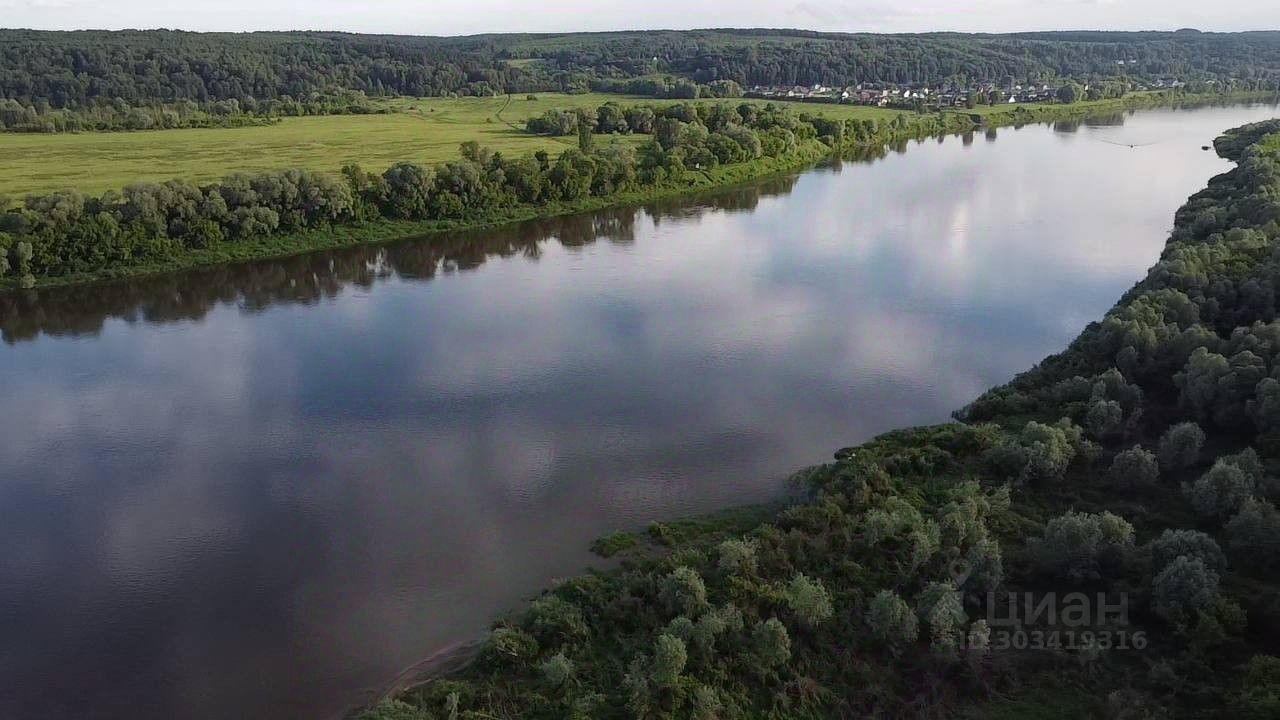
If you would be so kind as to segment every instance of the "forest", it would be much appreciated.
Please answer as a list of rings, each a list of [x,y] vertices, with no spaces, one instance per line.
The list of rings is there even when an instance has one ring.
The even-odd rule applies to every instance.
[[[229,176],[220,182],[199,186],[184,180],[134,184],[96,196],[72,190],[29,196],[16,203],[0,199],[0,281],[32,288],[40,281],[148,268],[201,253],[206,262],[230,259],[226,252],[264,239],[386,221],[428,223],[401,230],[400,236],[436,226],[448,228],[509,218],[514,209],[548,210],[564,204],[682,186],[704,180],[716,169],[736,169],[738,179],[814,160],[848,144],[881,145],[894,138],[921,136],[972,128],[972,119],[962,115],[898,115],[894,120],[830,120],[818,115],[798,114],[783,105],[682,103],[673,105],[624,107],[607,102],[600,110],[551,111],[556,118],[570,118],[577,143],[555,157],[543,150],[527,157],[508,157],[471,142],[463,143],[458,159],[432,167],[403,161],[375,174],[350,164],[337,174],[295,169]],[[600,124],[617,133],[629,117],[628,131],[651,135],[641,145],[595,145],[594,138]]]
[[[353,90],[368,95],[446,96],[605,89],[623,81],[666,75],[670,80],[644,81],[634,87],[670,98],[722,93],[731,86],[881,83],[1011,83],[1054,79],[1143,81],[1171,77],[1240,90],[1276,89],[1280,70],[1280,33],[1032,33],[1009,35],[858,35],[769,30],[720,30],[451,37],[378,36],[323,32],[194,33],[164,30],[59,32],[0,29],[0,100],[11,100],[36,111],[91,108],[119,102],[138,107],[152,103],[305,101],[313,96]]]
[[[185,99],[169,102],[150,101],[144,104],[130,105],[120,98],[92,101],[74,109],[52,107],[44,98],[33,103],[10,98],[0,99],[0,131],[37,133],[127,131],[187,128],[229,128],[272,123],[281,118],[337,114],[356,115],[391,112],[386,106],[375,106],[362,92],[342,90],[327,94],[317,93],[301,100],[286,96],[261,102],[251,97],[239,100],[233,98],[201,102]]]
[[[958,717],[980,709],[982,717],[1280,718],[1280,482],[1280,330],[1275,291],[1280,273],[1280,120],[1230,131],[1215,143],[1218,154],[1237,163],[1179,209],[1166,248],[1147,276],[1065,350],[957,412],[957,423],[892,432],[794,476],[809,497],[781,510],[758,509],[678,523],[654,523],[646,531],[602,538],[595,550],[622,558],[621,567],[565,580],[514,615],[497,621],[467,670],[429,682],[363,713],[364,720],[487,718],[725,718]],[[1010,625],[1007,611],[991,612],[1005,596],[1035,598],[1036,608]]]

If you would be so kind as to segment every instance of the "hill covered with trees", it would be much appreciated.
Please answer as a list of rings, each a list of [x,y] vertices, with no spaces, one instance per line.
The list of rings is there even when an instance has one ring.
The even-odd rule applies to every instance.
[[[1141,80],[1165,77],[1214,82],[1239,89],[1275,88],[1280,67],[1280,33],[1032,33],[1009,35],[858,35],[768,30],[660,31],[550,35],[487,35],[463,37],[380,36],[322,32],[196,33],[163,30],[58,32],[0,29],[0,96],[40,112],[121,102],[136,106],[151,103],[238,101],[248,113],[266,101],[307,102],[313,95],[355,90],[370,95],[481,95],[555,90],[583,91],[595,84],[664,74],[698,84],[732,81],[740,85],[985,82],[1027,81],[1065,77],[1080,80],[1119,78]]]
[[[953,424],[894,432],[797,474],[810,499],[776,513],[742,514],[650,527],[648,536],[618,535],[598,543],[600,552],[628,556],[620,569],[569,579],[540,597],[524,612],[496,624],[471,668],[366,711],[366,720],[485,718],[738,718],[957,717],[980,705],[992,717],[1280,718],[1280,510],[1280,328],[1275,295],[1280,265],[1280,120],[1233,130],[1217,142],[1218,153],[1238,163],[1183,206],[1159,263],[1099,322],[1090,325],[1067,350],[974,402]]]

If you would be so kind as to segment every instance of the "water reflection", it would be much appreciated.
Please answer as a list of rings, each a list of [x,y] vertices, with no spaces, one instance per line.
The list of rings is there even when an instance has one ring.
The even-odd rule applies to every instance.
[[[0,337],[8,344],[35,339],[43,335],[75,337],[97,335],[109,318],[133,322],[164,323],[201,320],[218,304],[234,305],[249,313],[279,304],[313,304],[338,297],[347,285],[367,290],[383,279],[430,280],[440,274],[476,270],[491,258],[520,257],[536,261],[544,243],[553,241],[564,247],[584,247],[601,240],[620,246],[635,243],[635,226],[638,216],[659,224],[665,219],[689,219],[711,210],[729,212],[754,210],[761,198],[789,194],[797,177],[788,175],[699,197],[604,210],[591,214],[535,220],[493,230],[443,234],[423,240],[405,240],[389,244],[320,252],[285,259],[244,263],[114,283],[0,293]]]
[[[1271,115],[1270,108],[1139,113],[1120,125],[1056,134],[1047,126],[1001,131],[998,142],[926,142],[867,161],[837,161],[804,174],[690,200],[527,224],[503,230],[320,254],[89,288],[11,295],[0,298],[0,408],[0,677],[0,717],[316,718],[339,714],[430,654],[475,637],[492,617],[556,577],[582,569],[591,537],[663,518],[775,497],[787,472],[894,426],[934,421],[1057,348],[1104,311],[1157,256],[1176,206],[1226,164],[1198,148],[1224,128]],[[1092,140],[1171,139],[1136,151]]]

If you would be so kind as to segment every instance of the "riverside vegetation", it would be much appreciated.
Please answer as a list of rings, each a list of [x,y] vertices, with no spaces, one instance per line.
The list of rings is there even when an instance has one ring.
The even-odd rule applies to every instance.
[[[527,610],[497,623],[468,669],[428,683],[363,713],[364,720],[519,718],[729,718],[940,717],[1275,718],[1280,711],[1280,510],[1280,328],[1275,295],[1280,269],[1280,120],[1232,130],[1216,142],[1218,153],[1238,164],[1185,203],[1159,262],[1101,321],[1090,325],[1068,348],[957,413],[958,423],[892,432],[796,475],[810,499],[777,512],[740,513],[696,523],[654,524],[645,538],[612,536],[599,547],[627,558],[621,567],[566,580],[533,601]],[[1091,626],[1088,641],[1062,639],[1015,650],[989,621],[988,593],[1081,593],[1127,609],[1126,624]]]
[[[874,148],[905,139],[972,130],[979,120],[989,127],[1147,105],[1221,98],[1145,92],[1114,100],[972,113],[898,113],[852,108],[842,112],[799,113],[785,105],[745,102],[736,104],[700,102],[630,105],[608,102],[596,107],[550,110],[529,120],[529,130],[551,136],[576,135],[578,141],[554,156],[546,150],[514,158],[471,141],[462,144],[461,157],[432,166],[402,161],[377,174],[350,163],[339,174],[298,169],[227,176],[222,182],[200,185],[184,180],[134,184],[96,196],[72,189],[28,196],[16,204],[0,197],[0,287],[32,287],[117,277],[398,238],[429,232],[558,214],[738,182],[804,166],[836,151]]]

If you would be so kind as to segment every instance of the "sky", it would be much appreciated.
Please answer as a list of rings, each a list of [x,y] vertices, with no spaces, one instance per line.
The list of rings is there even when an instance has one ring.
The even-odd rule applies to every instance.
[[[1218,31],[1280,29],[1280,2],[1273,0],[1081,0],[699,0],[563,0],[537,4],[528,0],[438,0],[431,2],[392,0],[358,3],[347,0],[186,0],[0,0],[0,27],[54,29],[173,28],[204,31],[315,29],[402,34],[454,35],[490,32],[557,32],[561,31],[725,27],[787,27],[830,31],[919,32],[942,30],[985,32],[1068,29],[1176,29],[1186,27]]]

